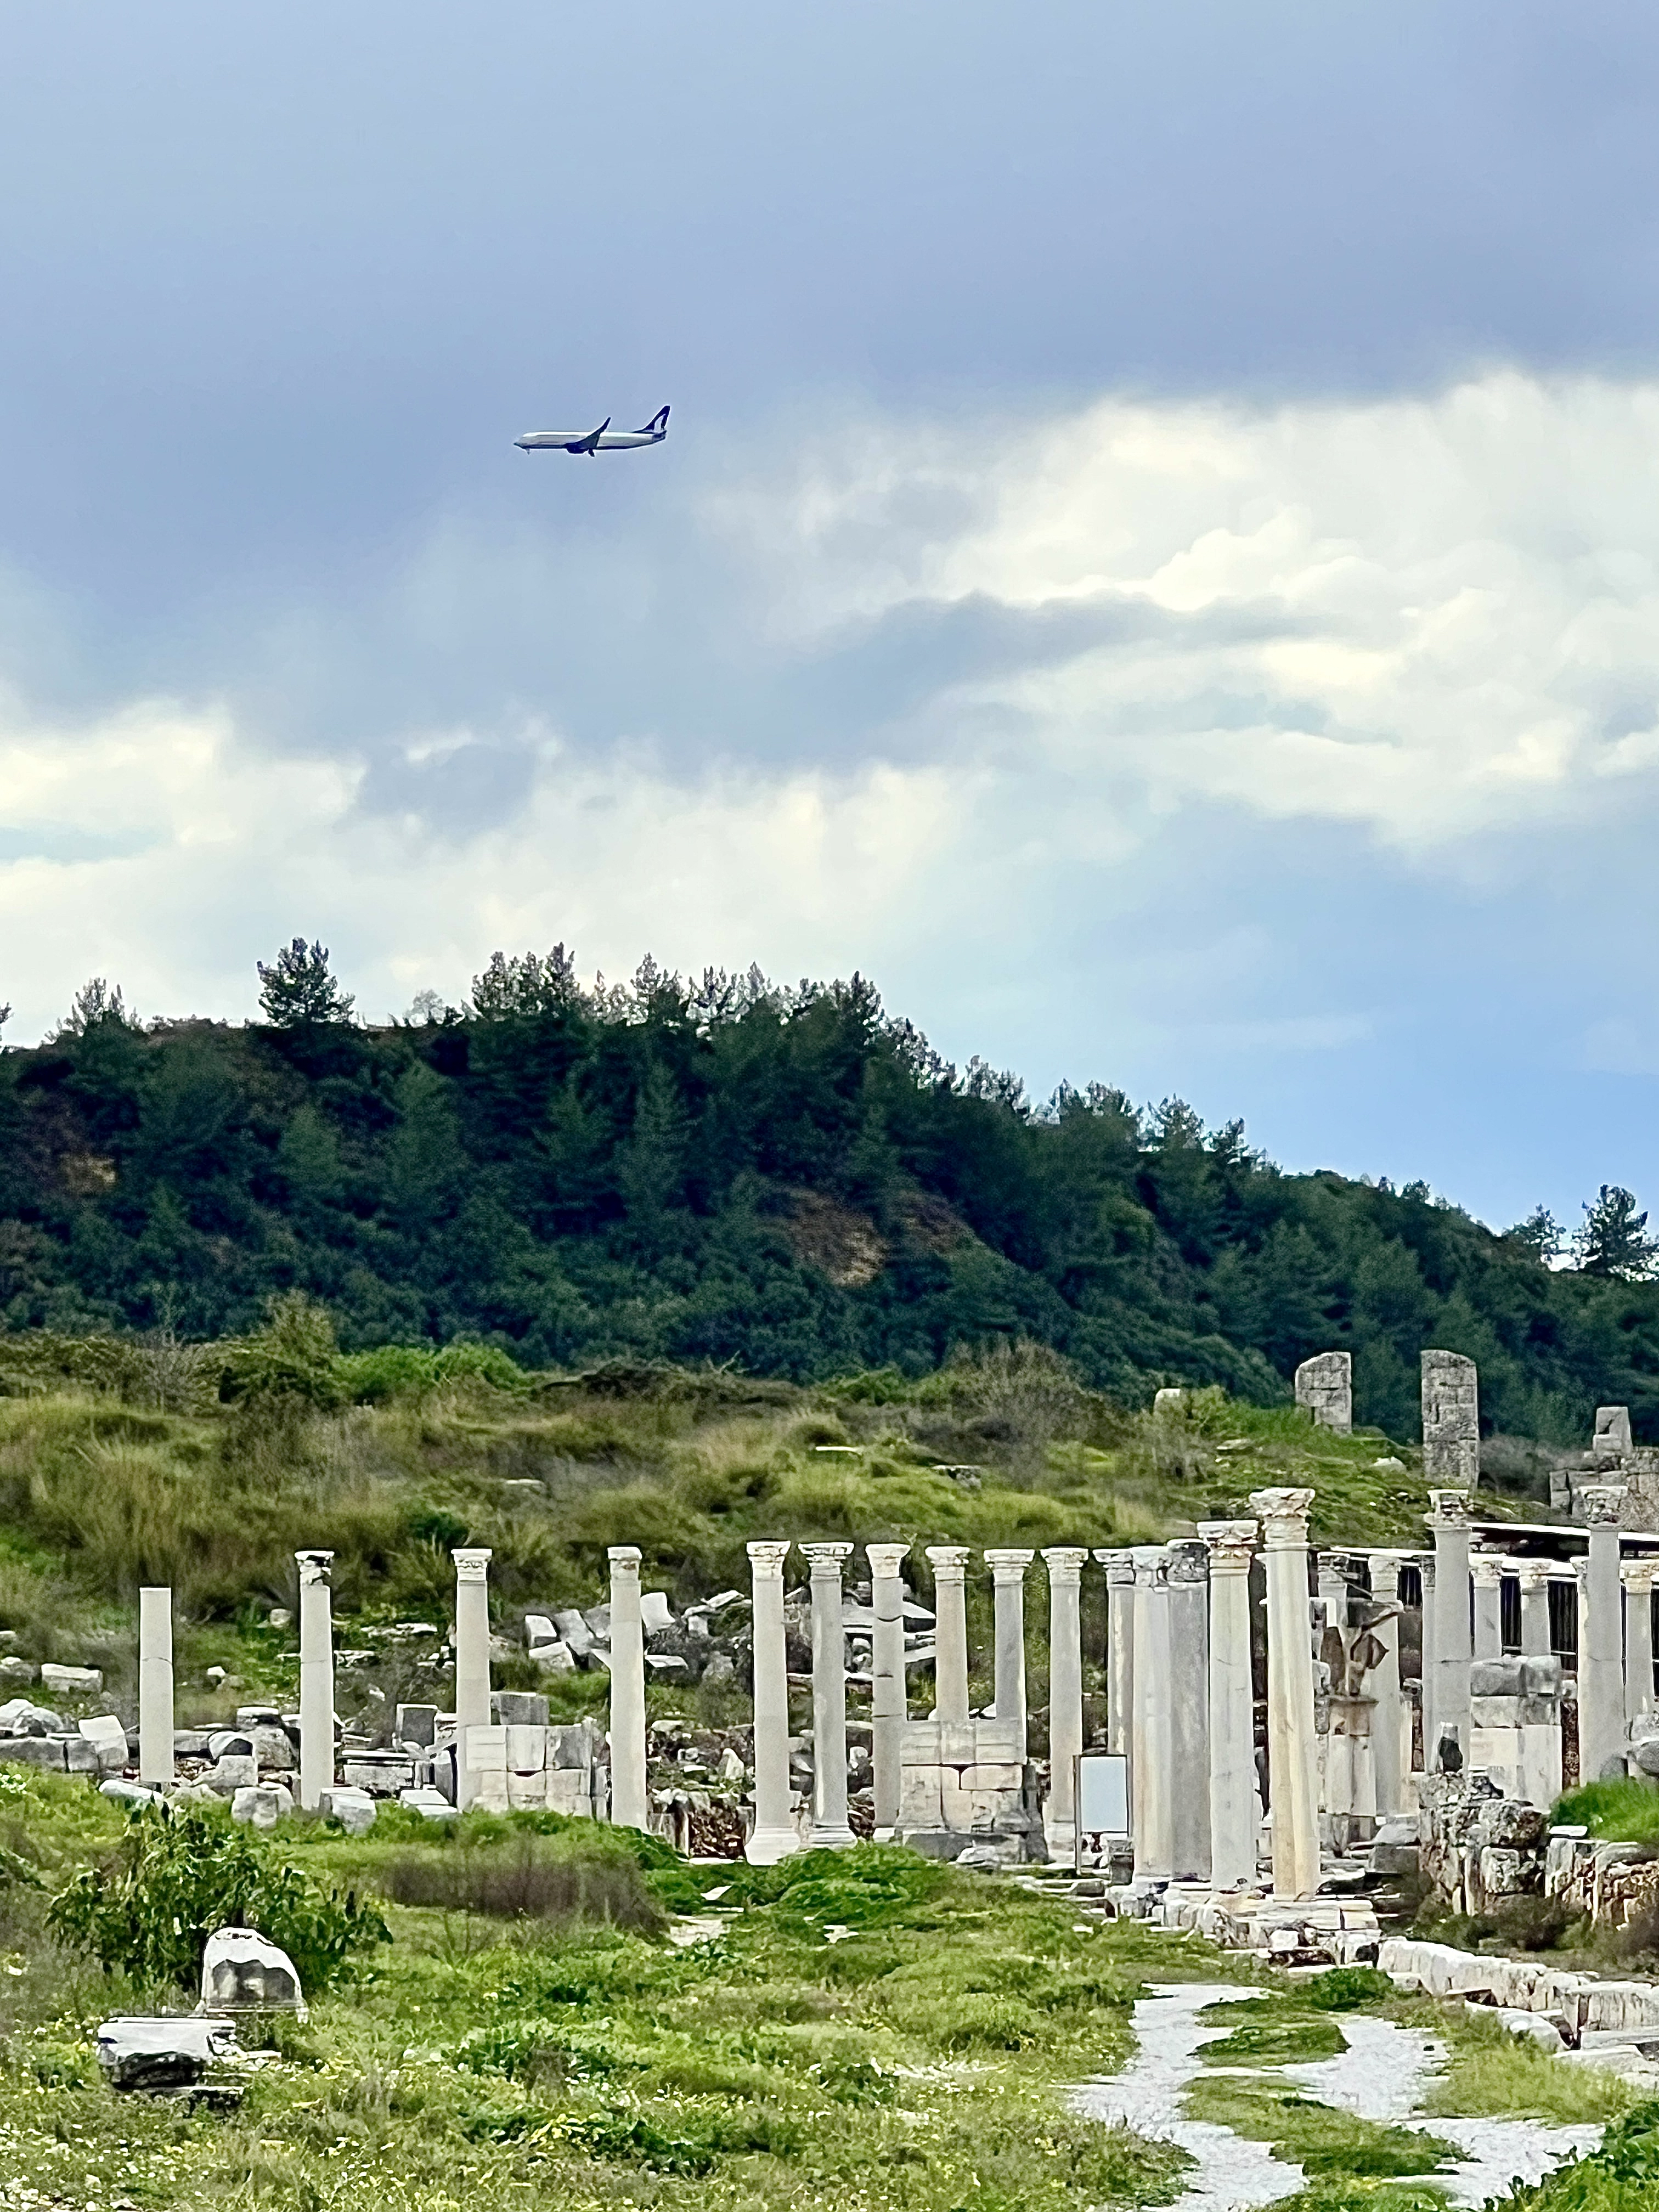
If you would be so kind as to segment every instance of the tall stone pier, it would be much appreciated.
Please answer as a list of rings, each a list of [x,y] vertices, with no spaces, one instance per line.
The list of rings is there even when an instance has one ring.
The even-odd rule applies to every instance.
[[[1166,1579],[1167,1556],[1164,1547],[1139,1547],[1131,1552],[1135,1571],[1134,1638],[1134,1707],[1129,1756],[1133,1837],[1133,1880],[1138,1883],[1167,1883],[1174,1875],[1174,1840],[1170,1614]]]
[[[1400,1568],[1410,1556],[1401,1552],[1370,1553],[1371,1604],[1368,1612],[1369,1628],[1384,1653],[1373,1674],[1375,1702],[1371,1726],[1376,1808],[1379,1817],[1385,1820],[1407,1809],[1411,1763],[1411,1716],[1403,1693],[1400,1667]]]
[[[965,1723],[969,1716],[969,1674],[965,1602],[965,1573],[970,1549],[963,1546],[932,1546],[925,1550],[934,1576],[935,1648],[935,1717],[941,1722]]]
[[[144,1587],[140,1591],[139,1645],[139,1779],[154,1786],[170,1785],[174,1779],[174,1692],[171,1587]]]
[[[331,1613],[331,1550],[309,1550],[295,1553],[299,1575],[300,1689],[299,1802],[303,1809],[316,1810],[323,1792],[333,1789],[335,1778],[334,1673]]]
[[[1209,1562],[1208,1735],[1211,1867],[1212,1887],[1219,1891],[1245,1888],[1255,1882],[1259,1813],[1255,1755],[1249,1591],[1249,1571],[1258,1524],[1250,1520],[1200,1522],[1198,1530],[1207,1548]]]
[[[1273,1895],[1285,1900],[1310,1898],[1316,1893],[1320,1874],[1318,1765],[1310,1627],[1307,1537],[1312,1490],[1274,1487],[1250,1494],[1249,1504],[1261,1522],[1266,1551],[1269,1763]]]
[[[641,1553],[636,1547],[609,1547],[610,1589],[611,1822],[648,1832],[649,1813],[647,1767],[647,1727],[644,1692],[644,1644],[640,1577]]]
[[[1419,1361],[1425,1479],[1431,1490],[1442,1486],[1474,1491],[1479,1480],[1479,1407],[1477,1369],[1474,1361],[1448,1350],[1424,1350]]]
[[[1609,1765],[1622,1759],[1626,1741],[1624,1680],[1620,1524],[1626,1492],[1623,1486],[1595,1484],[1580,1486],[1577,1498],[1588,1523],[1588,1557],[1576,1563],[1579,1572],[1578,1702],[1580,1780],[1584,1784],[1599,1779]]]
[[[993,1571],[994,1621],[994,1698],[997,1720],[1015,1723],[1018,1758],[1023,1763],[1027,1754],[1027,1716],[1024,1609],[1024,1577],[1035,1555],[1034,1549],[1006,1548],[985,1551],[984,1559]]]
[[[1050,1784],[1046,1826],[1049,1856],[1062,1860],[1073,1857],[1076,1838],[1076,1761],[1083,1749],[1082,1665],[1080,1604],[1081,1571],[1090,1554],[1084,1547],[1045,1548],[1042,1555],[1048,1576],[1050,1600],[1049,1644],[1049,1705]]]
[[[872,1575],[872,1717],[875,1840],[890,1842],[898,1817],[902,1782],[902,1734],[908,1711],[903,1609],[905,1589],[900,1571],[910,1548],[908,1543],[874,1543],[865,1546]]]
[[[790,1546],[788,1540],[750,1540],[746,1547],[751,1565],[755,1798],[755,1825],[745,1845],[745,1857],[753,1864],[771,1865],[799,1848],[800,1838],[791,1812],[788,1698],[783,1573]]]
[[[1473,1656],[1471,1608],[1469,1500],[1464,1489],[1431,1489],[1429,1521],[1435,1545],[1433,1741],[1425,1739],[1425,1768],[1432,1773],[1446,1761],[1446,1745],[1456,1745],[1456,1764],[1467,1770],[1471,1749],[1470,1670]]]
[[[1132,1745],[1133,1704],[1133,1624],[1135,1570],[1132,1553],[1127,1549],[1100,1549],[1094,1555],[1105,1570],[1108,1585],[1107,1672],[1107,1749],[1115,1754],[1127,1755]]]
[[[1310,1413],[1315,1423],[1338,1433],[1351,1434],[1352,1424],[1352,1358],[1347,1352],[1334,1351],[1318,1354],[1302,1363],[1294,1372],[1295,1402]]]
[[[1173,1541],[1167,1548],[1166,1579],[1170,1616],[1173,1842],[1174,1875],[1179,1881],[1207,1881],[1211,1874],[1207,1553],[1201,1540]]]
[[[457,1806],[464,1811],[473,1803],[478,1793],[478,1785],[468,1762],[469,1732],[474,1728],[488,1728],[491,1720],[488,1568],[493,1554],[489,1547],[457,1547],[452,1554],[456,1574],[455,1611],[455,1682]]]
[[[799,1547],[811,1568],[814,1790],[811,1844],[813,1848],[845,1848],[855,1841],[848,1817],[848,1786],[845,1632],[842,1606],[842,1571],[854,1547],[847,1541],[815,1541]]]

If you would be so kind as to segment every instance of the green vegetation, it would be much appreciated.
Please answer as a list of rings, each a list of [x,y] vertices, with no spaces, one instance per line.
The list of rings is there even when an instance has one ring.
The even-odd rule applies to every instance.
[[[1422,1187],[1284,1174],[1248,1146],[1237,1122],[1211,1131],[1178,1099],[1146,1112],[1097,1083],[1034,1107],[1011,1075],[949,1066],[860,980],[788,989],[713,973],[694,986],[646,962],[629,986],[580,988],[566,952],[491,960],[466,1005],[375,1030],[356,1025],[323,947],[296,940],[262,970],[264,1024],[137,1021],[116,989],[89,985],[58,1033],[37,1047],[0,1050],[0,1322],[11,1330],[143,1332],[158,1394],[189,1373],[179,1343],[248,1334],[276,1294],[297,1286],[332,1310],[349,1351],[390,1343],[428,1354],[467,1334],[533,1369],[617,1358],[726,1362],[804,1383],[888,1365],[913,1378],[941,1367],[957,1346],[1023,1335],[1061,1351],[1089,1386],[1144,1405],[1157,1382],[1217,1386],[1260,1403],[1282,1402],[1296,1362],[1333,1345],[1353,1351],[1358,1417],[1399,1436],[1415,1434],[1419,1348],[1443,1344],[1479,1359],[1484,1415],[1502,1431],[1568,1441],[1583,1436],[1597,1401],[1630,1402],[1640,1425],[1659,1413],[1659,1289],[1641,1280],[1651,1248],[1628,1193],[1602,1191],[1572,1271],[1547,1265],[1559,1234],[1542,1216],[1496,1236]]]
[[[1653,1783],[1632,1777],[1627,1779],[1595,1781],[1563,1796],[1552,1816],[1559,1824],[1586,1826],[1594,1836],[1607,1840],[1659,1844],[1659,1790]]]
[[[1290,2084],[1267,2075],[1201,2075],[1187,2094],[1187,2107],[1194,2118],[1228,2127],[1239,2135],[1270,2144],[1276,2157],[1300,2164],[1310,2179],[1330,2176],[1343,2180],[1418,2177],[1439,2171],[1460,2155],[1453,2146],[1415,2129],[1373,2122],[1322,2103]]]
[[[1504,2212],[1655,2212],[1659,2206],[1659,2103],[1649,2102],[1640,2105],[1610,2129],[1597,2151],[1568,2163],[1536,2186],[1516,2188],[1504,2202]]]
[[[1261,2067],[1306,2063],[1338,2056],[1346,2046],[1341,2030],[1329,2015],[1288,1996],[1273,1996],[1239,2002],[1228,2001],[1206,2008],[1205,2021],[1228,2025],[1230,2033],[1203,2046],[1200,2055],[1207,2066]]]

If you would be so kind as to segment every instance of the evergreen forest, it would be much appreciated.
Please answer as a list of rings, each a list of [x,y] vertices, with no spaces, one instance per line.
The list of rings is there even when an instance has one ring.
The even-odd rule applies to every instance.
[[[481,1340],[527,1365],[577,1368],[611,1358],[720,1364],[804,1382],[884,1368],[915,1376],[998,1337],[1035,1340],[1063,1352],[1086,1384],[1133,1404],[1162,1383],[1214,1384],[1265,1405],[1284,1400],[1297,1362],[1333,1346],[1353,1352],[1357,1420],[1415,1436],[1419,1349],[1437,1344],[1479,1360],[1485,1428],[1568,1443],[1584,1440],[1597,1402],[1628,1402],[1640,1437],[1659,1425],[1659,1287],[1629,1194],[1603,1191],[1599,1212],[1617,1234],[1552,1268],[1557,1232],[1546,1216],[1498,1234],[1422,1186],[1282,1171],[1247,1142],[1242,1122],[1210,1129],[1179,1099],[1143,1110],[1104,1082],[1033,1103],[1018,1079],[976,1060],[952,1067],[863,980],[779,988],[757,972],[689,981],[646,962],[629,984],[581,986],[566,951],[492,959],[460,1009],[423,994],[407,1020],[372,1027],[357,1021],[321,947],[296,941],[262,970],[260,1022],[139,1021],[103,982],[88,985],[56,1035],[0,1053],[0,1324],[7,1329],[234,1336],[257,1327],[279,1294],[297,1288],[329,1307],[343,1347]]]

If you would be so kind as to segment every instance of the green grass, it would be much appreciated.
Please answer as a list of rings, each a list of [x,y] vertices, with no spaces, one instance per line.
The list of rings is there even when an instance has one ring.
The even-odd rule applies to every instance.
[[[1426,2110],[1445,2117],[1533,2118],[1556,2125],[1607,2123],[1631,2109],[1634,2093],[1609,2072],[1560,2064],[1539,2046],[1454,2005],[1441,2006],[1430,1998],[1401,1998],[1387,2008],[1393,2018],[1432,2032],[1448,2048],[1446,2071],[1428,2090]]]
[[[1231,2030],[1225,2037],[1204,2045],[1200,2054],[1207,2066],[1261,2067],[1312,2062],[1340,2055],[1346,2043],[1334,2017],[1290,1997],[1274,1996],[1249,2000],[1226,2002],[1207,2008],[1202,2016],[1206,2022],[1227,2023]]]
[[[1504,2202],[1504,2212],[1659,2212],[1659,2102],[1640,2103],[1613,2127],[1596,2152],[1568,2163],[1534,2186],[1516,2188]]]
[[[1277,2157],[1300,2164],[1310,2178],[1335,2177],[1345,2180],[1414,2178],[1432,2174],[1461,2156],[1454,2147],[1419,2130],[1372,2122],[1322,2103],[1291,2084],[1261,2075],[1201,2075],[1187,2092],[1186,2108],[1194,2118],[1229,2127],[1239,2135],[1269,2144]]]
[[[1651,1843],[1659,1847],[1659,1789],[1651,1782],[1632,1779],[1597,1781],[1566,1795],[1559,1802],[1553,1817],[1559,1824],[1586,1826],[1593,1835],[1604,1840]]]

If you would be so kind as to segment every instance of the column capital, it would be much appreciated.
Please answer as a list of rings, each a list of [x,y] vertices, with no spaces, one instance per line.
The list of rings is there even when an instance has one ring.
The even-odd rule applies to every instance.
[[[873,1581],[897,1579],[902,1562],[910,1555],[911,1547],[908,1542],[866,1543],[865,1549]]]
[[[629,1546],[608,1547],[607,1554],[613,1578],[638,1579],[642,1555],[639,1547]]]
[[[1470,1524],[1470,1492],[1465,1488],[1431,1488],[1428,1492],[1430,1510],[1425,1517],[1431,1528],[1436,1530],[1467,1528]]]
[[[751,1562],[752,1573],[757,1579],[782,1581],[785,1561],[792,1547],[790,1540],[750,1540],[746,1545],[747,1553]]]
[[[330,1583],[331,1565],[335,1554],[332,1550],[299,1550],[295,1555],[299,1569],[299,1579],[302,1587]]]
[[[1308,1516],[1316,1494],[1311,1488],[1273,1487],[1250,1493],[1248,1501],[1261,1521],[1266,1549],[1272,1550],[1306,1547]]]
[[[1044,1548],[1042,1554],[1051,1585],[1077,1586],[1079,1583],[1083,1568],[1089,1558],[1088,1547],[1054,1547]]]
[[[1371,1592],[1374,1600],[1399,1600],[1399,1572],[1403,1565],[1415,1563],[1415,1555],[1406,1552],[1376,1549],[1370,1553]]]
[[[1552,1562],[1540,1559],[1521,1559],[1515,1563],[1517,1577],[1522,1595],[1535,1595],[1546,1589],[1551,1577]]]
[[[1167,1548],[1167,1580],[1172,1585],[1194,1586],[1207,1580],[1207,1552],[1199,1539],[1174,1540]]]
[[[1168,1563],[1168,1554],[1164,1547],[1133,1547],[1130,1554],[1133,1565],[1137,1588],[1153,1588],[1166,1587],[1164,1578]]]
[[[925,1555],[933,1566],[935,1583],[961,1583],[964,1581],[966,1566],[971,1555],[970,1547],[964,1546],[941,1545],[925,1547]]]
[[[1659,1575],[1659,1560],[1650,1555],[1622,1561],[1620,1571],[1622,1583],[1626,1591],[1638,1595],[1651,1594],[1655,1585],[1656,1575]]]
[[[1248,1572],[1259,1533],[1259,1524],[1254,1520],[1240,1519],[1196,1523],[1199,1536],[1208,1548],[1211,1572]]]
[[[982,1555],[987,1565],[992,1568],[994,1583],[1004,1584],[1023,1583],[1024,1574],[1035,1557],[1035,1549],[1001,1548],[986,1550]]]
[[[1585,1520],[1589,1527],[1617,1527],[1620,1522],[1623,1504],[1627,1493],[1626,1486],[1620,1484],[1595,1484],[1579,1486],[1576,1500],[1583,1508]]]
[[[1500,1585],[1505,1555],[1495,1552],[1478,1551],[1471,1553],[1470,1571],[1472,1582],[1476,1588],[1498,1589]]]
[[[843,1564],[855,1548],[850,1541],[836,1540],[821,1540],[800,1544],[799,1547],[810,1564],[811,1574],[814,1580],[831,1579],[840,1583]]]
[[[476,1547],[454,1549],[451,1553],[459,1582],[465,1583],[483,1583],[488,1580],[488,1568],[493,1555],[492,1548]]]
[[[1134,1577],[1134,1567],[1132,1552],[1127,1548],[1100,1548],[1094,1552],[1095,1559],[1105,1569],[1109,1585],[1122,1586],[1133,1583]]]

